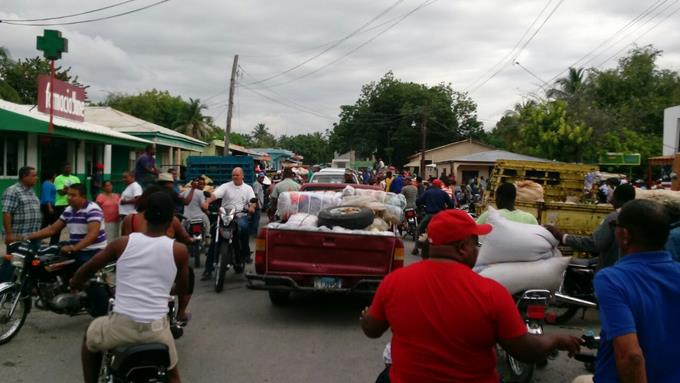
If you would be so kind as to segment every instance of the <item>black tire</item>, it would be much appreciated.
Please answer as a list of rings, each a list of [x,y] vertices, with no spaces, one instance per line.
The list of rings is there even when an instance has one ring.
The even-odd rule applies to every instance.
[[[324,226],[331,227],[338,226],[349,229],[363,229],[372,224],[374,219],[374,214],[372,210],[366,207],[350,206],[342,206],[338,207],[328,208],[320,211],[318,217],[318,222],[319,226]]]
[[[498,345],[497,350],[499,368],[498,368],[502,381],[505,383],[527,383],[531,382],[535,368],[535,365],[522,362],[515,359],[499,346]]]
[[[227,266],[230,262],[231,258],[229,253],[233,251],[233,249],[228,243],[224,242],[219,245],[219,251],[217,255],[217,264],[215,270],[215,287],[214,285],[215,292],[220,293],[223,289],[225,277],[226,276]]]
[[[273,305],[276,306],[284,306],[289,302],[290,298],[290,292],[288,291],[274,291],[270,290],[269,292],[268,290],[270,300]]]
[[[184,330],[182,327],[175,325],[171,325],[173,326],[170,326],[171,333],[173,337],[173,339],[178,339],[182,337],[183,335]]]
[[[235,274],[240,274],[244,272],[245,266],[243,263],[238,263],[238,264],[233,265]]]
[[[0,295],[0,345],[7,343],[18,333],[24,324],[32,303],[31,298],[27,297],[19,300],[12,317],[8,317],[9,312],[16,296],[16,294],[20,294],[20,290],[19,286],[15,286],[14,288],[3,291]]]
[[[200,260],[201,252],[200,245],[194,243],[191,247],[192,256],[194,257],[194,268],[200,268],[201,266],[201,258]]]

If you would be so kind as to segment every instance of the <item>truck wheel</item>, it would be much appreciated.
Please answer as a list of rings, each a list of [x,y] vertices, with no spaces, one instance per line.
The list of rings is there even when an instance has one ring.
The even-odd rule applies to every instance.
[[[290,292],[288,291],[268,291],[270,300],[273,305],[276,306],[285,306],[289,301],[290,296]]]
[[[372,210],[366,207],[352,206],[342,206],[338,207],[328,208],[320,211],[318,217],[318,222],[319,226],[325,226],[329,227],[338,226],[349,229],[363,229],[372,224],[374,219],[374,214]]]

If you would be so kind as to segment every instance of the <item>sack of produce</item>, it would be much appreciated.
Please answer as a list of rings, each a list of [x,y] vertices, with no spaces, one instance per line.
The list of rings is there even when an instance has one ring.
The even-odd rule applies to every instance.
[[[531,289],[543,289],[554,291],[558,289],[562,280],[562,276],[568,265],[571,257],[562,257],[560,256],[547,259],[530,262],[510,262],[494,264],[484,268],[478,274],[496,281],[508,289],[511,294],[519,293]]]
[[[514,185],[515,185],[517,192],[516,199],[517,201],[532,202],[544,201],[544,190],[542,185],[530,180],[524,180],[520,181],[515,181]]]
[[[385,231],[389,230],[389,226],[387,222],[380,218],[374,218],[373,223],[364,230],[371,231]]]
[[[309,192],[300,191],[282,192],[277,201],[277,213],[285,223],[291,215],[298,213],[302,213],[318,215],[321,210],[331,207],[339,206],[342,203],[341,194],[337,192],[319,191]]]
[[[636,195],[636,199],[646,199],[655,201],[664,205],[670,210],[671,214],[676,214],[680,213],[680,191],[675,191],[664,189],[647,190],[639,189],[635,190]]]
[[[514,222],[503,218],[496,209],[489,207],[487,222],[493,226],[493,230],[487,235],[480,238],[481,246],[477,262],[478,266],[509,262],[529,262],[552,257],[561,254],[557,248],[558,242],[548,230],[539,225]]]
[[[314,215],[305,213],[297,213],[290,216],[285,224],[289,226],[306,227],[318,227],[318,217]]]

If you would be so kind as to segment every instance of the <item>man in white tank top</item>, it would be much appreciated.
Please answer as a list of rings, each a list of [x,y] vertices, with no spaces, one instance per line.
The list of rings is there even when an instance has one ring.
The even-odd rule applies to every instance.
[[[167,318],[168,300],[174,282],[177,295],[187,292],[189,276],[187,248],[182,244],[171,239],[165,235],[172,221],[174,209],[172,201],[166,192],[156,192],[149,197],[144,215],[148,223],[146,232],[133,234],[119,238],[111,243],[77,271],[70,282],[73,289],[82,289],[87,280],[98,270],[110,263],[116,262],[116,293],[114,310],[110,315],[95,319],[89,326],[81,349],[83,365],[84,382],[97,383],[102,359],[102,353],[120,346],[158,342],[168,345],[170,356],[168,376],[171,383],[181,382],[177,366],[177,354]]]

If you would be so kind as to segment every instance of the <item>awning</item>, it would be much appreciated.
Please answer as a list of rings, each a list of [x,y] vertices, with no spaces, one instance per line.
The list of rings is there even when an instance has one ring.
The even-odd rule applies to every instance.
[[[138,118],[110,107],[86,107],[85,112],[85,117],[86,121],[106,126],[116,131],[121,132],[153,142],[160,145],[178,148],[193,151],[202,151],[207,143],[189,136],[153,123]]]
[[[107,127],[87,122],[80,122],[53,116],[54,129],[52,135],[56,137],[61,137],[100,143],[136,147],[142,147],[150,143],[150,141],[113,130]],[[17,104],[6,101],[0,99],[0,131],[18,131],[42,134],[49,134],[49,115],[38,111],[35,106]]]

